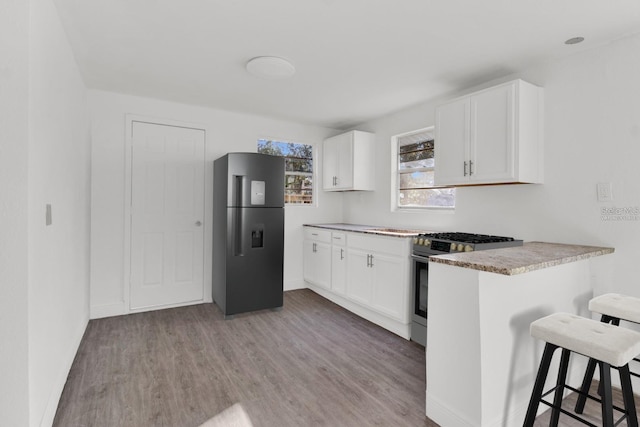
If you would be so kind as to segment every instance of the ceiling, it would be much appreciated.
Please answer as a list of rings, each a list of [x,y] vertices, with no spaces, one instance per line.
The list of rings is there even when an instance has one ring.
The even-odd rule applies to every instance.
[[[234,0],[54,0],[86,84],[92,88],[291,120],[302,123],[344,129],[450,92],[459,90],[519,71],[542,61],[566,56],[640,31],[640,0]],[[284,57],[296,66],[296,74],[288,79],[264,79],[248,73],[244,67],[250,58],[266,55]],[[563,41],[575,36],[584,36],[584,43],[568,46]]]

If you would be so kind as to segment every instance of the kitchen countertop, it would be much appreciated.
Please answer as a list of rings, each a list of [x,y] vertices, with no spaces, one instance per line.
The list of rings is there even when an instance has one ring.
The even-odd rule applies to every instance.
[[[341,223],[330,223],[326,224],[304,224],[304,226],[343,231],[350,232],[354,232],[387,236],[404,238],[416,236],[424,233],[428,233],[429,231],[389,227]]]
[[[613,253],[615,248],[578,245],[538,242],[526,242],[523,246],[507,248],[487,250],[475,252],[450,254],[433,256],[429,258],[430,262],[439,263],[505,275],[516,275],[595,257]]]

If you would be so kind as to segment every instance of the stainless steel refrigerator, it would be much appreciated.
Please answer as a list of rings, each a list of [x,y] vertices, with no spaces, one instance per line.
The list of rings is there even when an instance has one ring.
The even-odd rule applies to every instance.
[[[227,318],[240,313],[270,308],[281,308],[283,304],[284,199],[285,164],[284,158],[256,153],[230,153],[214,161],[213,252],[213,299]]]

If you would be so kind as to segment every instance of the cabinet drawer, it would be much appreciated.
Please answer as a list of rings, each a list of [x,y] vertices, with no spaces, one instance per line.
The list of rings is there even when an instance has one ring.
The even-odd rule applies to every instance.
[[[319,228],[311,227],[305,227],[304,232],[304,238],[307,239],[324,242],[331,243],[331,231],[323,230]]]
[[[332,244],[336,245],[343,246],[346,244],[346,235],[345,233],[337,232],[332,232],[332,241],[331,239]]]
[[[367,236],[360,233],[353,233],[349,235],[349,247],[357,248],[371,252],[386,253],[398,256],[409,256],[409,239],[391,237],[377,236]]]

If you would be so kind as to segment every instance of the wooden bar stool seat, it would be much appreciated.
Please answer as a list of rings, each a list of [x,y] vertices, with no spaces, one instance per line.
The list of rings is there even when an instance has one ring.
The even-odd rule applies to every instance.
[[[531,336],[546,342],[545,347],[523,426],[532,427],[538,410],[539,404],[543,403],[552,408],[550,426],[557,426],[561,412],[588,425],[594,425],[561,407],[563,393],[566,388],[579,393],[580,391],[566,384],[566,378],[571,352],[580,354],[595,360],[599,367],[602,385],[602,399],[589,398],[600,401],[602,410],[602,426],[612,427],[626,417],[628,427],[637,427],[638,423],[628,365],[629,361],[640,352],[640,333],[567,313],[556,313],[531,323],[530,329]],[[625,409],[612,406],[612,397],[610,371],[611,366],[619,369]],[[545,393],[543,389],[554,352],[558,347],[562,349],[560,364],[556,385]],[[614,425],[613,413],[614,408],[624,414]],[[554,392],[553,404],[544,400],[545,396]]]
[[[633,297],[614,293],[609,293],[591,299],[588,306],[589,310],[596,313],[601,314],[601,322],[619,326],[620,320],[623,320],[640,324],[640,298]],[[584,408],[595,371],[596,361],[591,358],[588,363],[583,382],[580,388],[581,393],[578,397],[575,408],[576,413],[582,413]],[[631,376],[640,377],[637,373],[630,371]],[[640,362],[640,360],[635,356],[633,360]]]

